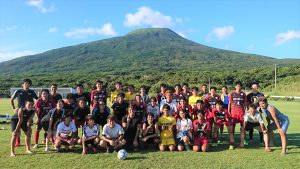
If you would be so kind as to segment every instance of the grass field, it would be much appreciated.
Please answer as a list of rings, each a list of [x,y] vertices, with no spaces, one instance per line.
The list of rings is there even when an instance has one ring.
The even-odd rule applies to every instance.
[[[0,168],[144,168],[181,168],[185,167],[194,168],[275,168],[300,168],[300,129],[299,125],[300,117],[300,102],[283,102],[275,101],[271,103],[276,106],[290,118],[290,125],[288,131],[288,153],[285,157],[280,155],[280,139],[277,133],[275,139],[275,147],[271,147],[274,151],[270,153],[263,152],[263,147],[258,146],[258,134],[254,132],[255,142],[251,144],[245,149],[228,150],[226,143],[217,147],[211,148],[209,152],[205,153],[200,152],[196,153],[192,152],[164,152],[162,153],[156,150],[150,151],[144,151],[133,153],[129,153],[129,157],[123,161],[117,159],[116,153],[108,154],[101,152],[97,154],[89,154],[85,156],[81,156],[81,148],[77,146],[75,151],[67,153],[46,153],[45,154],[43,144],[41,148],[33,149],[34,154],[28,156],[24,152],[26,147],[22,146],[16,149],[17,156],[14,158],[10,158],[10,137],[11,133],[9,124],[0,124],[1,129],[3,127],[6,129],[0,131]],[[12,113],[8,100],[0,100],[0,114],[4,114],[8,112]],[[24,144],[24,134],[22,133],[21,143]],[[238,140],[238,135],[236,135],[236,143]],[[227,135],[225,135],[225,139],[227,140]]]

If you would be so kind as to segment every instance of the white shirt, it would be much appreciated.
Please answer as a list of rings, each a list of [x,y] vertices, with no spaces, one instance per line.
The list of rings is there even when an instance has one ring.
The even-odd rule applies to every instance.
[[[153,107],[149,104],[147,107],[147,112],[149,113],[150,112],[154,114],[154,118],[157,119],[160,117],[160,109],[158,105],[156,105]]]
[[[106,124],[104,125],[102,135],[105,135],[106,137],[111,139],[112,138],[118,138],[119,136],[124,134],[124,130],[123,129],[119,124],[115,123],[114,128],[110,128],[109,124]]]
[[[264,122],[262,118],[261,113],[260,113],[256,111],[254,117],[249,111],[247,112],[246,112],[244,116],[244,120],[245,122],[258,123],[263,124]]]
[[[98,136],[99,132],[99,126],[100,125],[96,124],[92,127],[94,128],[91,128],[87,125],[86,124],[83,128],[83,137],[86,138],[92,137],[94,136]]]
[[[160,111],[162,111],[164,105],[166,104],[170,106],[171,110],[170,111],[170,115],[173,115],[176,111],[177,113],[177,103],[175,99],[173,99],[169,104],[166,99],[164,100],[162,100],[160,104]]]
[[[177,138],[181,138],[183,136],[184,132],[187,132],[188,130],[188,126],[189,126],[191,130],[193,128],[193,124],[191,120],[189,119],[184,120],[178,119],[177,120],[176,127],[177,129],[180,125],[180,132],[177,133]],[[191,137],[190,133],[189,136]]]
[[[77,131],[77,129],[74,122],[70,122],[69,126],[66,126],[64,122],[60,122],[57,128],[57,135],[58,135],[63,138],[67,138],[73,131],[73,133]]]

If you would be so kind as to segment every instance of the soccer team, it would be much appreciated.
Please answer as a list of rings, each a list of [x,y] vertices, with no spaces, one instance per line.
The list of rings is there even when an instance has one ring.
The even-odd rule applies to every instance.
[[[43,88],[38,97],[34,91],[29,88],[33,82],[29,79],[23,79],[22,84],[22,89],[15,91],[11,98],[11,105],[16,112],[11,119],[12,136],[11,141],[11,157],[15,156],[15,148],[20,145],[21,129],[25,133],[26,153],[32,153],[30,143],[32,131],[31,127],[34,123],[36,127],[34,135],[34,148],[39,148],[39,131],[44,130],[43,141],[47,152],[51,152],[50,145],[50,140],[56,151],[61,151],[62,145],[67,150],[77,144],[82,145],[82,154],[86,154],[90,144],[95,154],[100,148],[105,148],[108,153],[124,148],[128,151],[136,151],[147,148],[151,145],[158,146],[160,151],[170,150],[187,151],[209,151],[209,146],[217,146],[222,141],[224,125],[226,126],[229,136],[229,149],[234,149],[234,136],[236,124],[240,123],[240,140],[238,148],[244,148],[246,141],[246,131],[249,131],[249,139],[253,142],[253,129],[258,129],[260,137],[260,142],[266,152],[272,152],[270,148],[273,144],[274,135],[273,130],[278,129],[281,138],[282,148],[281,154],[286,154],[286,134],[290,120],[275,107],[269,104],[263,94],[258,91],[258,83],[251,84],[252,92],[247,95],[242,91],[242,86],[241,82],[235,82],[235,90],[229,93],[226,86],[222,86],[222,94],[218,96],[216,87],[211,87],[207,92],[207,85],[203,84],[200,91],[196,86],[190,91],[188,83],[174,85],[174,90],[164,84],[160,84],[160,90],[155,97],[148,97],[145,86],[142,86],[137,94],[133,85],[128,85],[127,92],[123,92],[122,82],[115,83],[115,89],[110,93],[111,109],[107,105],[109,95],[102,81],[96,81],[95,86],[90,94],[83,92],[83,85],[79,83],[76,87],[77,94],[68,94],[65,101],[57,91],[57,84],[52,84],[49,90]],[[81,137],[77,132],[81,128],[82,132]],[[16,98],[18,102],[17,108],[14,103]],[[32,120],[36,115],[36,121]],[[266,125],[263,118],[267,121]]]

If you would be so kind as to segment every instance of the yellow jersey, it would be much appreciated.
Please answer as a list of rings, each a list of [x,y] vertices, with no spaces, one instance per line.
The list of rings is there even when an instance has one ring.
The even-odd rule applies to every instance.
[[[122,92],[123,91],[119,91],[115,90],[116,91],[111,92],[111,98],[110,96],[111,103],[112,103],[116,102],[117,96],[118,94]]]
[[[161,134],[160,132],[161,139],[173,138],[173,132],[170,130],[169,129],[171,127],[175,125],[176,125],[176,119],[172,116],[161,116],[158,121],[158,126],[166,125],[168,129],[162,131],[161,130]]]
[[[129,94],[131,93],[127,92],[126,91],[124,100],[130,103],[135,100],[136,93],[135,95],[135,93]]]
[[[200,96],[193,96],[193,95],[189,97],[189,102],[188,100],[189,105],[190,105],[194,108],[196,104],[197,100],[202,100],[202,97]]]

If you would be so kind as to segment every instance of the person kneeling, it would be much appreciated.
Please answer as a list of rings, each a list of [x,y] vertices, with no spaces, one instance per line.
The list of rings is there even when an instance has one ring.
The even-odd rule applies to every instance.
[[[179,116],[180,116],[177,120],[176,128],[177,130],[177,141],[178,149],[179,151],[183,151],[185,146],[185,149],[188,151],[190,151],[190,147],[189,146],[192,136],[192,132],[193,126],[192,121],[188,118],[186,118],[187,111],[186,113],[185,110],[180,110],[179,112]]]
[[[208,135],[210,132],[211,131],[209,121],[207,121],[204,119],[204,115],[206,114],[202,114],[202,111],[198,111],[197,114],[198,119],[194,120],[193,124],[194,134],[194,140],[193,151],[196,152],[200,150],[200,148],[203,152],[207,152],[208,150],[209,145],[208,142]]]
[[[159,131],[158,126],[155,120],[154,119],[154,114],[152,113],[148,113],[147,116],[147,121],[143,123],[142,134],[142,138],[141,136],[140,141],[142,145],[142,146],[147,148],[147,145],[150,144],[155,144],[155,145],[159,143],[160,142],[159,135]]]
[[[58,127],[57,128],[57,132],[56,136],[55,145],[57,152],[60,152],[60,148],[63,144],[65,147],[67,151],[69,148],[69,146],[73,146],[77,139],[76,135],[75,134],[77,131],[77,129],[74,122],[71,122],[71,116],[67,114],[66,114],[64,118],[65,118],[63,122],[59,123]]]
[[[82,144],[83,149],[82,152],[83,155],[87,154],[87,148],[88,144],[91,144],[93,148],[93,152],[96,153],[97,151],[97,145],[98,145],[100,141],[99,134],[99,125],[95,123],[94,117],[93,117],[90,115],[88,115],[87,120],[88,118],[87,125],[86,123],[83,127],[83,134],[82,138],[78,140],[78,144]]]
[[[104,125],[102,133],[103,138],[102,139],[100,142],[100,146],[107,149],[107,153],[110,153],[112,148],[116,151],[120,148],[125,145],[126,141],[124,138],[124,131],[122,127],[119,124],[115,123],[115,117],[114,117],[110,115],[107,119],[107,124]]]
[[[158,123],[159,127],[161,130],[160,139],[161,137],[161,143],[159,147],[160,151],[165,151],[167,145],[169,147],[170,151],[174,151],[175,149],[175,141],[173,133],[174,133],[174,126],[176,125],[176,121],[174,117],[173,116],[169,116],[170,112],[170,108],[171,109],[169,105],[165,104],[162,109],[163,115],[159,118]]]

